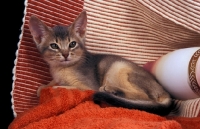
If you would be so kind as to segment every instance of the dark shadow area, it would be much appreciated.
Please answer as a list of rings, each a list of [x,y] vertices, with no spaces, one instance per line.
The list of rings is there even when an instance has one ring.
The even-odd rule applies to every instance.
[[[1,124],[0,128],[3,129],[7,129],[9,125],[13,120],[14,119],[13,112],[11,106],[11,95],[10,93],[12,89],[12,85],[13,81],[12,79],[13,75],[12,71],[14,66],[14,61],[16,57],[15,54],[17,49],[17,45],[19,41],[19,36],[21,32],[22,20],[24,16],[24,11],[25,7],[24,4],[24,0],[15,0],[13,1],[5,1],[0,5],[2,6],[1,11],[1,62],[0,60],[1,66],[1,70],[0,77],[2,81],[1,82],[1,110],[2,114],[1,117]]]

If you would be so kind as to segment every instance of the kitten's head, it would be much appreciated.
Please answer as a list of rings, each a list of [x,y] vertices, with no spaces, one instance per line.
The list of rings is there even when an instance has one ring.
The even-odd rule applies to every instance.
[[[85,43],[85,36],[86,32],[87,18],[86,11],[83,11],[75,20],[71,25],[67,26],[63,26],[59,25],[54,27],[53,28],[49,27],[38,18],[37,17],[32,15],[30,18],[29,23],[29,28],[35,42],[39,51],[46,62],[51,66],[62,66],[66,67],[77,64],[84,56],[84,54],[86,50],[84,45]]]

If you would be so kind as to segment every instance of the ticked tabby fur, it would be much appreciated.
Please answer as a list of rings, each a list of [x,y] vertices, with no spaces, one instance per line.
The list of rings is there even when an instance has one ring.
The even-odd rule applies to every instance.
[[[170,111],[171,104],[172,102],[170,96],[163,88],[155,79],[152,75],[139,66],[134,63],[130,61],[115,55],[101,54],[97,54],[91,53],[86,50],[85,44],[85,40],[87,21],[87,16],[86,11],[83,11],[75,20],[73,23],[68,26],[58,25],[52,28],[44,24],[40,19],[35,16],[31,16],[29,22],[29,28],[37,47],[43,58],[50,66],[50,72],[53,78],[52,82],[50,82],[48,86],[57,84],[61,87],[69,89],[92,90],[97,91],[93,97],[94,102],[98,103],[102,101],[110,104],[114,106],[142,110],[161,115],[167,115]],[[38,90],[38,96],[41,90],[47,86],[41,86]]]

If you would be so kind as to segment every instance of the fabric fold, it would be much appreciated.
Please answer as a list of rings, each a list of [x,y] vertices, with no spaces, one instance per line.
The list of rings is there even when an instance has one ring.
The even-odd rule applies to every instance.
[[[49,88],[43,89],[41,93],[40,99],[40,103],[36,106],[28,110],[16,117],[10,125],[8,129],[36,129],[34,128],[41,129],[56,129],[67,128],[74,129],[72,128],[89,129],[97,128],[102,129],[136,129],[140,128],[147,129],[186,129],[190,127],[194,129],[198,129],[198,123],[200,122],[200,118],[198,117],[192,119],[190,118],[174,117],[166,118],[168,117],[163,117],[143,111],[133,109],[129,109],[113,107],[108,105],[101,105],[95,104],[92,100],[93,91],[67,90],[69,89],[59,88],[54,89],[50,86]]]

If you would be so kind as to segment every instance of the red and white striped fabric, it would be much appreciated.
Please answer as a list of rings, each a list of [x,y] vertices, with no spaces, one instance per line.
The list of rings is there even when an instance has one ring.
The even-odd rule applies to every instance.
[[[97,53],[113,53],[124,57],[142,66],[146,62],[155,60],[159,57],[171,51],[176,49],[196,46],[200,46],[200,1],[182,0],[173,1],[173,0],[165,1],[131,0],[116,1],[112,0],[100,1],[96,0],[94,1],[84,0],[79,1],[57,0],[53,0],[49,1],[45,0],[25,0],[25,9],[22,28],[22,32],[20,36],[20,40],[18,44],[18,48],[16,55],[15,65],[13,69],[13,86],[12,93],[11,91],[14,116],[16,116],[28,109],[38,104],[38,100],[36,93],[37,88],[41,85],[47,84],[51,79],[51,78],[47,64],[41,58],[32,39],[28,26],[29,17],[34,14],[42,20],[49,26],[53,26],[59,24],[63,24],[67,25],[71,23],[84,8],[87,12],[88,16],[88,24],[87,29],[86,44],[89,51]]]

